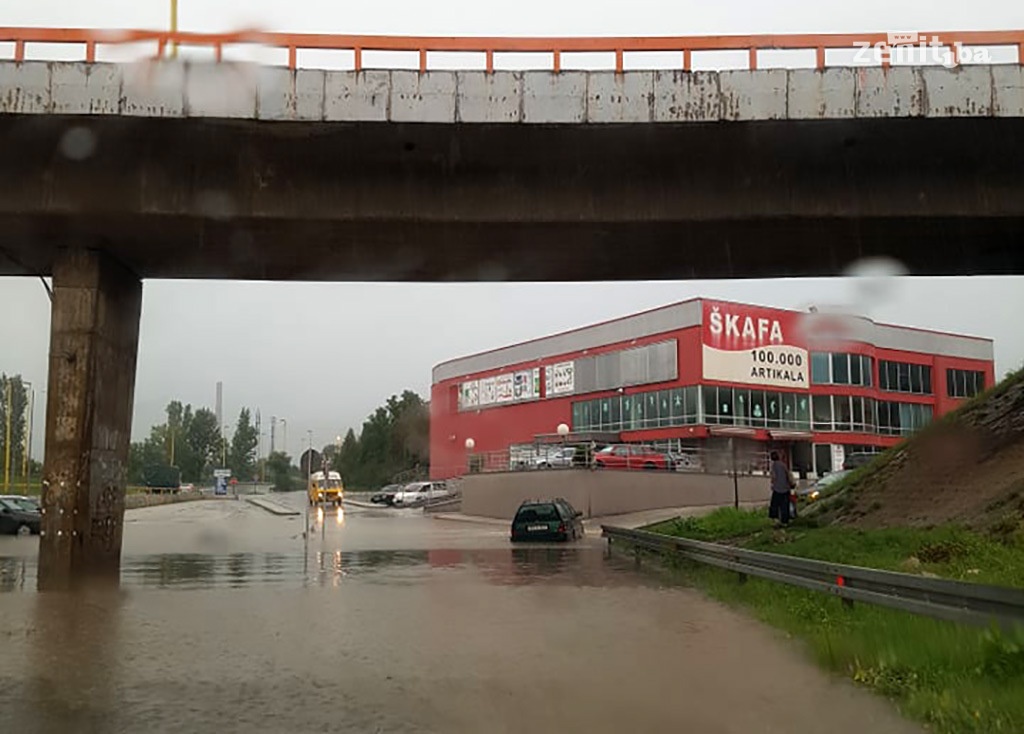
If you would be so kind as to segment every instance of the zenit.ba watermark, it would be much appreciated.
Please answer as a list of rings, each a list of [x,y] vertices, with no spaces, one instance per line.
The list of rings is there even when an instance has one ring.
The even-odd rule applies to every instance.
[[[887,39],[873,44],[867,41],[854,42],[854,46],[858,48],[854,58],[854,63],[923,64],[938,64],[951,68],[963,63],[973,63],[984,64],[991,63],[988,49],[965,46],[959,42],[943,42],[936,34],[930,37],[914,32],[887,33]]]

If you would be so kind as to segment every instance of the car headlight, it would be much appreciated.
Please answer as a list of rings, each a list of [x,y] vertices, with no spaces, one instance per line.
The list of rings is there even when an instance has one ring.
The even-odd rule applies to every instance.
[[[810,495],[810,499],[814,500],[818,498],[820,493],[816,490],[817,491],[813,491]]]

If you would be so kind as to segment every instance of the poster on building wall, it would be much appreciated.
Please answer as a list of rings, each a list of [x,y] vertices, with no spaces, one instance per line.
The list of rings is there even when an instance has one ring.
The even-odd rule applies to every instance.
[[[797,325],[798,313],[705,300],[703,304],[702,351],[704,379],[785,388],[809,388],[809,354]]]
[[[534,391],[534,376],[533,371],[522,371],[514,373],[514,400],[530,400],[538,396]]]
[[[492,405],[496,403],[496,379],[492,377],[479,380],[479,399],[478,404],[481,406]]]
[[[550,396],[564,394],[569,394],[573,392],[575,387],[574,370],[574,362],[563,362],[547,366],[545,375],[546,385],[546,396]]]
[[[479,403],[479,385],[478,381],[474,380],[465,382],[460,385],[459,400],[459,410],[471,409],[477,407]]]
[[[541,394],[540,367],[532,369],[533,395],[534,399],[540,399]]]
[[[495,402],[500,403],[506,403],[511,402],[515,399],[514,390],[514,376],[511,372],[495,376]]]
[[[832,470],[837,471],[841,470],[845,461],[845,447],[840,444],[831,444],[832,456]]]

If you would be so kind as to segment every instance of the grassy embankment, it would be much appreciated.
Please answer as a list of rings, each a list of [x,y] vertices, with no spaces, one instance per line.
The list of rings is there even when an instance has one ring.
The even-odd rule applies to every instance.
[[[1013,633],[967,627],[864,604],[846,609],[838,598],[755,578],[740,586],[735,573],[683,562],[687,579],[720,601],[749,608],[757,617],[802,640],[818,663],[894,700],[907,716],[927,723],[932,731],[953,734],[1024,731],[1024,630]],[[893,528],[866,531],[838,526],[815,528],[798,522],[786,531],[774,530],[764,511],[723,509],[702,518],[669,521],[650,528],[654,531],[702,540],[733,543],[747,548],[865,566],[1009,586],[1024,586],[1024,535],[1020,530],[996,536],[951,526],[927,529]]]

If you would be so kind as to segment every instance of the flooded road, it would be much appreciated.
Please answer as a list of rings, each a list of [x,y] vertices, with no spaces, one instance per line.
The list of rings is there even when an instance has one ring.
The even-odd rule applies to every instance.
[[[605,557],[602,541],[594,535],[570,546],[510,547],[505,527],[434,519],[415,511],[349,508],[340,516],[329,510],[313,527],[304,553],[303,516],[275,516],[246,502],[225,500],[188,503],[131,511],[126,517],[122,587],[116,592],[36,594],[35,539],[0,537],[0,730],[15,732],[360,732],[683,731],[701,733],[919,732],[899,719],[888,704],[820,672],[780,635],[687,589],[672,587],[620,559]],[[302,510],[302,494],[283,499]]]

